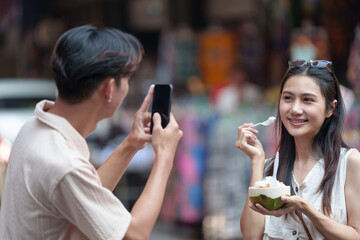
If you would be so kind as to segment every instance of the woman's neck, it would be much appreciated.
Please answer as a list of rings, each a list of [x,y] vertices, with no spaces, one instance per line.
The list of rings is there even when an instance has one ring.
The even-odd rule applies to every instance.
[[[295,161],[305,162],[312,161],[317,161],[319,157],[318,156],[314,151],[313,144],[313,140],[305,139],[295,139],[295,144],[296,152]]]
[[[319,157],[313,149],[313,142],[311,141],[300,141],[299,139],[295,140],[296,154],[293,169],[293,173],[296,180],[300,185],[304,180],[313,167],[315,166],[319,159]]]

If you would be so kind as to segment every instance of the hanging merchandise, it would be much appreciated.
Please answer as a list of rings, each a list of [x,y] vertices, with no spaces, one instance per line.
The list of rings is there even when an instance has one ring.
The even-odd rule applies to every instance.
[[[189,78],[193,77],[198,75],[198,67],[196,55],[197,49],[197,43],[196,34],[187,26],[183,25],[177,29],[171,30],[164,30],[161,34],[158,53],[158,57],[156,77],[157,81],[161,83],[172,83],[178,89],[184,88]]]
[[[230,72],[228,80],[229,84],[215,90],[211,92],[211,99],[217,113],[222,114],[232,114],[237,112],[239,107],[243,104],[247,104],[251,106],[256,107],[263,105],[263,92],[259,86],[251,82],[248,74],[246,69],[240,64],[234,66]]]
[[[263,80],[265,65],[265,53],[264,51],[265,47],[265,43],[263,38],[262,29],[257,25],[251,22],[242,23],[238,29],[236,37],[237,39],[237,45],[239,57],[244,66],[247,70],[247,74],[249,75],[249,82],[257,84],[261,84]]]
[[[223,118],[219,116],[214,116],[209,121],[208,136],[208,156],[206,164],[206,173],[204,181],[204,191],[205,217],[203,223],[203,232],[205,239],[233,239],[241,237],[239,222],[242,210],[242,206],[245,202],[247,194],[249,166],[244,155],[234,147],[234,139],[236,139],[236,131],[238,119],[229,115]]]
[[[196,56],[197,50],[197,37],[191,28],[186,25],[183,25],[178,28],[176,35],[177,35],[175,45],[176,49],[175,70],[175,80],[177,85],[185,86],[190,77],[198,76],[198,65]]]
[[[311,42],[308,46],[312,44],[315,49],[315,55],[310,58],[301,58],[304,59],[330,59],[329,52],[328,35],[325,28],[316,26],[313,22],[317,22],[317,19],[322,15],[318,14],[321,9],[321,1],[317,0],[304,0],[299,2],[299,9],[301,13],[301,17],[298,17],[297,21],[299,21],[296,26],[302,25],[300,29],[296,29],[298,32],[300,38],[303,37],[308,38]],[[303,49],[302,54],[306,54],[309,49]],[[298,54],[300,54],[301,49],[297,49],[299,50]]]
[[[360,103],[359,99],[354,102],[354,103],[346,115],[346,118],[344,130],[344,139],[345,143],[352,147],[354,147],[358,149],[360,149],[360,127],[359,129],[360,123]]]
[[[312,42],[316,48],[317,50],[316,55],[316,59],[330,59],[330,55],[329,42],[328,35],[325,29],[321,27],[315,27],[313,28],[312,37]]]
[[[169,30],[161,32],[161,33],[158,50],[158,56],[156,78],[159,83],[173,83],[174,75],[175,58],[176,54],[175,55],[176,49],[175,45],[176,41],[176,35],[175,31]]]
[[[310,38],[300,31],[299,30],[295,30],[292,32],[292,36],[290,50],[290,58],[293,59],[301,59],[305,60],[316,59],[316,48],[313,44]]]
[[[267,54],[269,55],[268,60],[266,63],[269,74],[267,82],[267,87],[273,87],[279,85],[284,72],[285,72],[284,65],[288,59],[289,35],[291,21],[290,6],[291,1],[285,0],[273,0],[267,2],[268,10],[270,16],[268,21],[266,21],[267,27],[267,34],[269,37],[269,43],[268,50]]]
[[[203,223],[203,233],[205,239],[241,239],[242,235],[240,230],[239,221],[247,196],[251,173],[251,162],[247,156],[242,152],[235,148],[234,143],[237,137],[237,127],[243,123],[248,122],[257,122],[267,118],[273,114],[273,109],[267,107],[257,108],[256,112],[252,107],[247,104],[242,104],[237,113],[230,115],[214,115],[208,120],[207,135],[207,155],[205,168],[204,189],[204,195],[205,217]],[[267,142],[266,129],[261,127],[257,136],[266,148]]]
[[[348,46],[347,42],[349,42],[348,35],[349,37],[348,30],[349,32],[348,25],[348,19],[343,16],[348,16],[349,12],[349,1],[327,0],[321,0],[321,11],[322,9],[321,21],[326,29],[327,33],[328,33],[332,49],[331,50],[332,57],[336,59],[342,60],[347,57],[348,51]]]
[[[178,214],[178,218],[181,222],[194,224],[202,222],[203,216],[203,194],[202,181],[204,170],[205,146],[202,138],[201,131],[204,127],[202,121],[195,115],[188,115],[179,122],[184,132],[186,132],[183,140],[179,146],[178,153],[176,157],[177,179],[176,190],[177,188],[176,199],[176,203]]]
[[[182,109],[177,115],[182,116],[179,120],[179,127],[183,130],[184,134],[182,139],[179,143],[177,154],[175,158],[174,169],[172,176],[164,202],[161,217],[168,222],[173,222],[194,225],[201,225],[203,218],[203,188],[204,168],[206,153],[206,141],[205,136],[208,116],[211,112],[206,97],[185,96],[184,98],[178,100],[176,109]]]
[[[231,68],[234,64],[236,55],[235,39],[233,33],[225,30],[218,26],[211,26],[208,30],[200,34],[199,39],[199,64],[201,73],[204,83],[211,87],[224,82],[227,78]]]
[[[315,59],[326,59],[330,60],[329,40],[325,29],[321,27],[315,26],[309,21],[304,20],[302,27],[298,29],[294,29],[291,34],[290,51],[290,55],[291,59],[302,59],[306,60]]]
[[[1,40],[16,40],[14,39],[7,39],[10,36],[5,36],[6,32],[7,34],[11,33],[13,27],[18,27],[21,19],[22,9],[22,1],[18,0],[3,0],[1,1],[0,2],[0,37],[5,37],[6,39],[0,39]],[[14,42],[12,42],[4,41],[0,47],[1,49],[4,45],[6,48],[6,44],[14,44]]]
[[[352,87],[356,95],[359,96],[360,92],[360,24],[358,24],[355,29],[354,39],[351,46],[349,55],[348,64],[347,74],[348,80]]]
[[[327,0],[321,0],[321,18],[320,20],[328,35],[329,40],[329,44],[331,47],[331,60],[336,64],[334,64],[336,75],[341,83],[345,78],[346,80],[347,62],[344,60],[348,58],[349,50],[349,45],[351,41],[349,32],[350,31],[349,19],[350,12],[354,10],[351,9],[351,2],[358,2],[356,1],[349,1]],[[359,11],[355,14],[359,16]]]
[[[9,76],[13,76],[17,75],[18,68],[17,70],[18,63],[17,54],[19,51],[19,46],[21,42],[22,38],[21,33],[21,27],[22,1],[18,0],[0,0],[0,58],[0,72],[2,77]]]
[[[169,22],[169,14],[170,16],[168,2],[164,0],[133,0],[128,2],[128,10],[127,8],[129,18],[128,20],[131,27],[138,31],[154,31],[159,30],[167,26]]]
[[[347,112],[346,118],[346,122],[344,132],[344,139],[347,144],[353,147],[360,148],[360,129],[359,131],[360,123],[360,97],[359,99],[360,93],[360,24],[358,24],[355,29],[354,39],[351,45],[348,62],[347,77],[350,84],[355,94],[355,100],[351,107]]]

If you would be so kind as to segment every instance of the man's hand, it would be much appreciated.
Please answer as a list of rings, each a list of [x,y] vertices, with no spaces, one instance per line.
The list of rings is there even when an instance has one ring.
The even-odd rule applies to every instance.
[[[143,101],[141,106],[137,112],[136,112],[132,128],[127,138],[127,142],[128,140],[130,146],[132,146],[135,150],[139,150],[145,147],[147,143],[151,142],[152,138],[151,134],[150,133],[150,126],[151,114],[148,110],[151,103],[153,97],[154,85],[151,85],[147,94]]]
[[[155,113],[153,117],[154,127],[153,125],[152,143],[156,156],[155,161],[147,182],[142,193],[137,201],[131,211],[132,219],[129,227],[124,239],[148,239],[160,212],[164,197],[167,183],[173,165],[173,161],[178,144],[183,134],[178,125],[173,115],[170,113],[170,121],[164,130],[161,125],[161,118],[159,113]]]
[[[153,121],[154,123],[152,141],[154,151],[157,156],[161,156],[166,158],[168,157],[173,158],[175,154],[178,144],[182,136],[183,136],[183,132],[179,128],[179,126],[174,117],[172,113],[170,113],[170,120],[167,126],[163,129],[161,125],[161,118],[159,113],[155,113],[153,117]]]

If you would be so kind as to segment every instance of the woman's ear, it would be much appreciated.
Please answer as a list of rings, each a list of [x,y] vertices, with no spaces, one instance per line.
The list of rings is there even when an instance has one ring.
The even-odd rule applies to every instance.
[[[326,118],[328,118],[332,116],[333,112],[335,109],[337,105],[337,100],[336,99],[332,101],[331,105],[331,109],[329,110],[328,111],[326,115]]]

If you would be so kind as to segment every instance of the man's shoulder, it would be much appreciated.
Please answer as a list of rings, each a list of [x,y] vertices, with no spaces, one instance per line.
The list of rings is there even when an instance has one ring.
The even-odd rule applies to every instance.
[[[49,175],[49,177],[55,178],[60,177],[75,168],[79,167],[82,163],[87,161],[84,156],[69,144],[64,135],[52,128],[49,128],[45,125],[43,125],[35,118],[26,123],[15,141],[13,146],[10,160],[22,165],[35,174],[41,174],[42,176]]]

